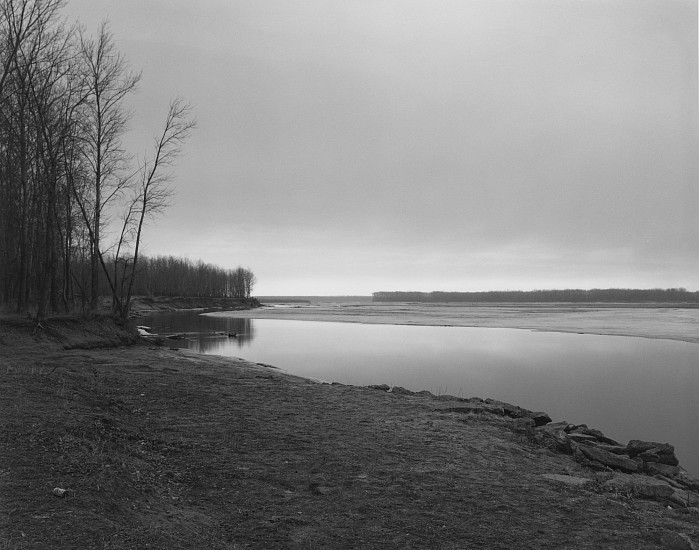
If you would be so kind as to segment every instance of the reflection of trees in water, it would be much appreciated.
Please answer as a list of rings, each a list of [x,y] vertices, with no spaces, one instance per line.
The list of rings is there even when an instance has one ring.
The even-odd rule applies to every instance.
[[[253,323],[251,319],[245,319],[222,317],[206,317],[208,320],[206,329],[187,336],[190,341],[190,347],[197,349],[203,353],[219,353],[223,354],[224,350],[235,346],[241,348],[250,343],[254,337]]]
[[[254,332],[252,319],[242,318],[226,318],[227,324],[226,332],[230,334],[236,334],[236,336],[233,340],[238,344],[238,347],[242,347],[247,343],[251,342],[254,337]]]
[[[198,350],[203,353],[223,353],[226,348],[236,347],[241,348],[251,343],[255,333],[252,319],[227,317],[214,317],[202,315],[200,311],[186,311],[184,312],[168,312],[158,313],[145,317],[142,323],[150,327],[153,333],[165,336],[169,334],[182,334],[186,336],[187,347]]]

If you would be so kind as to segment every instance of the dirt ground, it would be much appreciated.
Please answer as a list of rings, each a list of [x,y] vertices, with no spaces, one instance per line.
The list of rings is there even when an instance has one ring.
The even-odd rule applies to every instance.
[[[692,548],[689,540],[699,541],[699,517],[694,510],[638,497],[633,491],[609,492],[602,485],[615,474],[584,469],[569,458],[534,444],[521,424],[503,417],[445,412],[445,400],[432,396],[400,395],[369,388],[321,384],[283,374],[269,367],[235,359],[196,355],[191,352],[141,344],[103,348],[96,346],[130,341],[131,333],[117,331],[106,322],[85,325],[70,319],[49,320],[40,327],[28,319],[0,317],[0,550],[34,548],[174,549],[197,548],[271,548],[608,549]],[[582,487],[546,478],[545,474],[573,475],[593,480]],[[62,496],[54,495],[54,488],[66,489]]]

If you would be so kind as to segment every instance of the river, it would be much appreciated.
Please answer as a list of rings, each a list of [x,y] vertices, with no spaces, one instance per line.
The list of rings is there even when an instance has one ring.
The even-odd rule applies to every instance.
[[[518,329],[399,325],[242,318],[235,318],[236,312],[211,316],[196,311],[152,314],[143,322],[160,334],[184,333],[185,340],[173,341],[173,346],[188,347],[201,353],[240,357],[251,361],[273,365],[288,373],[324,381],[358,385],[381,384],[467,397],[490,397],[534,410],[545,410],[553,419],[586,424],[623,443],[632,438],[672,443],[682,466],[695,476],[699,474],[699,438],[695,438],[699,417],[699,345],[687,342],[648,338],[543,332]]]

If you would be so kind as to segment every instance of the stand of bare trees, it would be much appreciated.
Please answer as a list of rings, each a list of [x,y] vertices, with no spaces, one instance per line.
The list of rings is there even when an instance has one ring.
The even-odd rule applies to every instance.
[[[169,169],[182,150],[182,145],[194,127],[190,106],[179,98],[171,102],[162,129],[154,138],[152,154],[136,160],[128,154],[122,142],[131,114],[125,101],[138,85],[140,77],[117,50],[107,24],[103,22],[94,38],[78,25],[68,26],[61,14],[63,0],[0,0],[0,302],[19,312],[35,311],[39,319],[49,312],[69,311],[79,301],[84,310],[96,310],[102,282],[107,284],[114,315],[126,319],[135,289],[144,219],[161,212],[168,202],[171,181]],[[113,230],[108,239],[104,237],[108,221]]]
[[[195,262],[170,256],[160,256],[151,258],[145,257],[141,259],[137,285],[134,290],[134,294],[149,296],[250,298],[256,281],[256,277],[251,270],[240,267],[232,270],[224,269],[201,261]]]

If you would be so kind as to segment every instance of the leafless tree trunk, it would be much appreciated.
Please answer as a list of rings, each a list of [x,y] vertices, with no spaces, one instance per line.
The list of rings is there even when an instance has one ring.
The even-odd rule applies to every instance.
[[[100,25],[96,39],[89,38],[81,34],[80,45],[84,67],[86,98],[84,111],[83,130],[84,137],[83,154],[90,166],[92,175],[91,219],[84,220],[91,228],[91,307],[94,311],[98,306],[100,262],[101,231],[107,206],[122,192],[129,180],[123,175],[129,160],[121,141],[131,115],[124,105],[124,99],[137,88],[141,74],[131,71],[127,62],[116,49],[107,22]],[[83,213],[87,213],[87,208],[82,208]]]
[[[136,278],[142,268],[153,273],[147,284],[167,292],[225,296],[231,293],[233,273],[207,264],[169,258],[156,269],[155,264],[141,257],[141,245],[147,219],[163,211],[171,195],[172,168],[195,124],[191,117],[191,107],[179,98],[171,102],[161,133],[155,136],[152,156],[144,158],[139,168],[129,175],[130,159],[121,143],[130,115],[124,101],[137,86],[141,75],[133,72],[115,47],[106,22],[101,25],[95,38],[87,37],[82,30],[67,29],[59,16],[63,0],[0,0],[0,303],[15,303],[17,311],[25,312],[35,305],[39,319],[51,311],[68,310],[77,288],[85,312],[88,299],[92,312],[97,307],[100,291],[112,293],[114,313],[125,319],[129,313],[131,298],[138,287]],[[122,230],[111,248],[105,246],[104,227],[119,207],[124,209]],[[245,292],[242,278],[238,290]]]
[[[145,159],[142,166],[140,183],[125,223],[129,223],[132,211],[137,213],[134,248],[131,270],[127,293],[122,305],[121,316],[124,320],[128,317],[133,289],[137,271],[143,227],[146,218],[158,214],[168,205],[168,201],[172,193],[171,188],[172,175],[168,170],[182,153],[182,146],[197,124],[191,117],[191,106],[179,97],[170,103],[162,133],[156,138],[154,155],[152,159]]]

